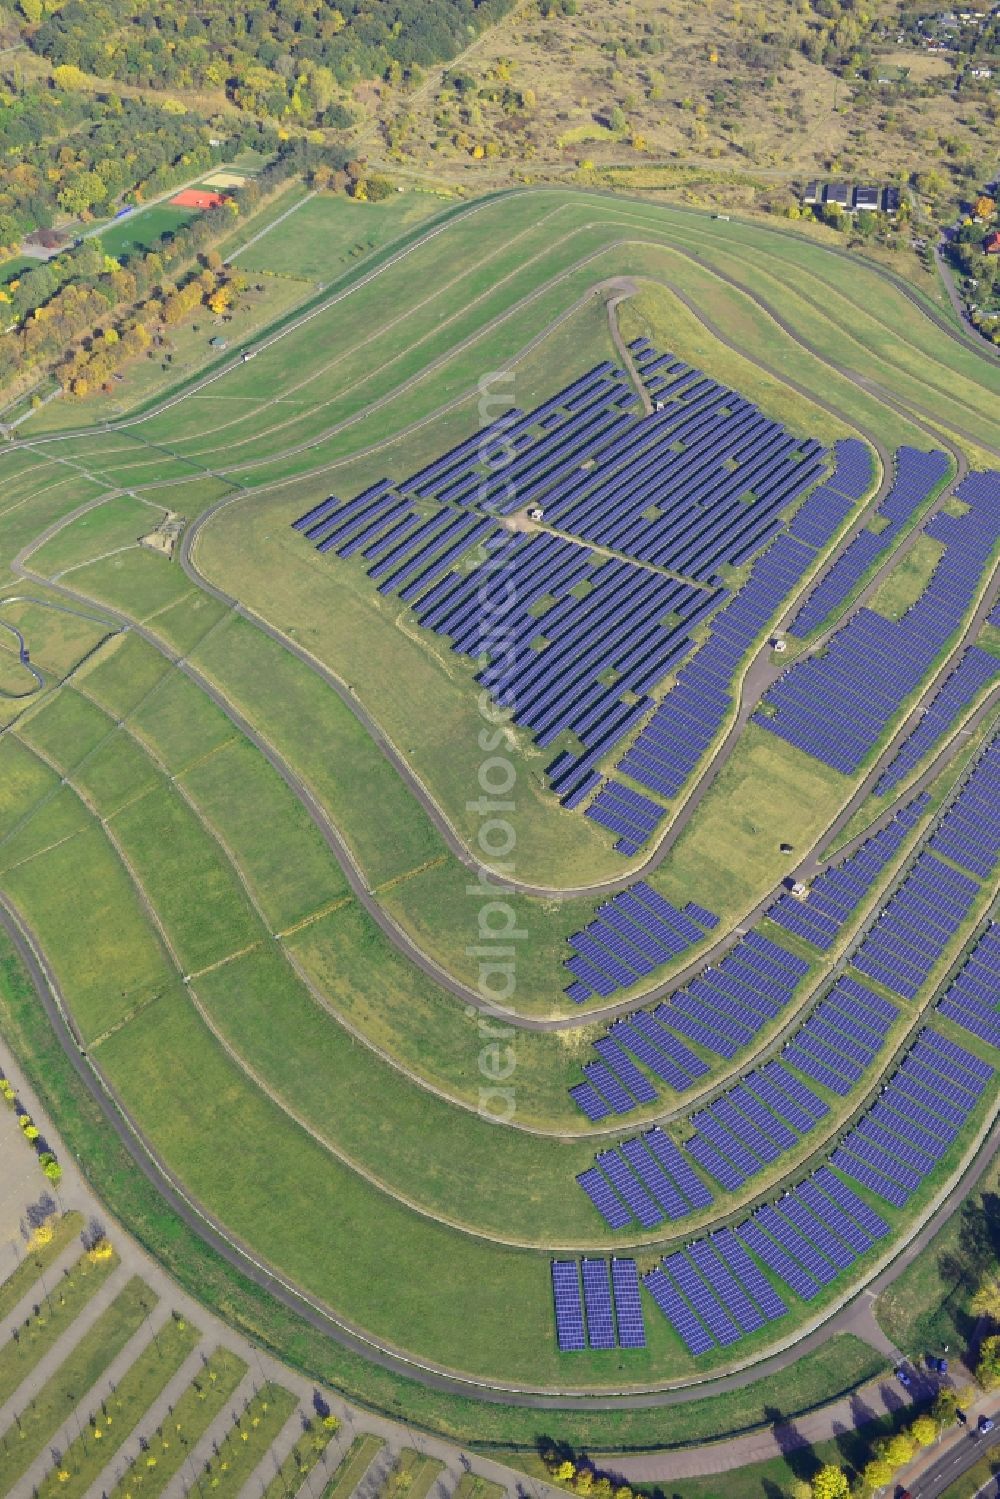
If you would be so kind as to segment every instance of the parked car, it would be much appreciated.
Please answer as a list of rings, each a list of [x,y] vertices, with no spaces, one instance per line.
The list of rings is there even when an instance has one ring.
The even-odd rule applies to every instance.
[[[984,1414],[979,1416],[978,1425],[978,1429],[981,1434],[987,1433],[993,1430],[995,1426],[994,1419]]]
[[[896,1370],[896,1376],[901,1384],[906,1388],[910,1388],[912,1384],[912,1378],[908,1371],[901,1367]]]

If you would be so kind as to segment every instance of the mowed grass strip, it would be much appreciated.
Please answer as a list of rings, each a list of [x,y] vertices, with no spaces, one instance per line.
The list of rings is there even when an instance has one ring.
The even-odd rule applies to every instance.
[[[6,869],[33,858],[42,852],[92,827],[92,817],[76,792],[68,787],[63,787],[46,796],[37,806],[28,810],[20,825],[0,841],[0,869]]]
[[[285,945],[336,1012],[403,1067],[477,1106],[481,1081],[476,1060],[485,1047],[499,1040],[481,1028],[479,1014],[472,1014],[399,952],[358,904],[352,901],[285,938]],[[526,1123],[578,1128],[582,1118],[563,1090],[579,1079],[579,1064],[589,1059],[591,1042],[607,1027],[587,1024],[585,1015],[578,1026],[563,1032],[520,1032],[514,1038],[499,1036],[501,1051],[495,1070],[505,1070],[505,1045],[514,1045],[517,1068],[518,1117]],[[377,986],[370,982],[371,973],[379,974]]]
[[[893,567],[878,589],[868,607],[890,619],[898,619],[921,596],[946,549],[944,544],[926,535],[918,537],[904,557]]]
[[[559,1366],[552,1339],[538,1332],[551,1324],[551,1286],[546,1255],[508,1250],[437,1225],[407,1209],[335,1160],[249,1081],[217,1044],[184,994],[174,994],[145,1009],[100,1047],[101,1066],[142,1130],[147,1130],[170,1169],[176,1170],[193,1196],[266,1260],[329,1303],[402,1347],[421,1349],[423,1356],[482,1371],[539,1369],[554,1377]],[[427,1271],[399,1276],[398,1266],[404,1263]]]
[[[103,829],[92,822],[88,828],[4,872],[4,889],[26,920],[46,954],[85,1041],[104,1032],[134,1006],[149,1001],[177,979],[158,936],[144,912],[135,889]]]
[[[28,1293],[48,1266],[57,1258],[83,1227],[83,1218],[77,1211],[73,1210],[45,1223],[44,1228],[52,1234],[35,1232],[28,1246],[25,1256],[10,1275],[0,1283],[0,1321],[4,1320]]]
[[[0,852],[4,840],[45,797],[50,795],[59,787],[59,776],[9,732],[0,739]]]
[[[72,575],[73,589],[141,621],[190,594],[191,587],[179,566],[159,554],[136,548],[108,556],[75,569]]]
[[[501,1118],[507,1110],[503,1089],[488,1097],[476,1063],[481,1054],[489,1062],[495,1043],[458,1013],[453,1021],[467,1041],[474,1087],[468,1087],[469,1108],[459,1108],[400,1073],[351,1036],[317,1004],[273,947],[257,950],[196,980],[197,998],[234,1051],[273,1090],[275,1099],[301,1119],[325,1142],[389,1188],[426,1209],[489,1234],[531,1242],[602,1239],[600,1220],[573,1178],[592,1164],[595,1145],[586,1135],[567,1141],[499,1127],[484,1114],[489,1107]],[[579,1128],[570,1099],[553,1089],[551,1114],[568,1129]],[[517,1064],[521,1038],[508,1057],[505,1043],[497,1054],[498,1070]],[[393,997],[385,1012],[390,1021],[397,1002]],[[557,1042],[546,1047],[546,1055],[557,1054]]]
[[[444,1469],[443,1462],[406,1447],[400,1453],[396,1463],[379,1491],[379,1499],[403,1499],[404,1494],[409,1499],[424,1499],[434,1481]]]
[[[849,780],[758,725],[746,727],[734,750],[665,860],[650,876],[650,883],[674,901],[696,900],[723,917],[723,928],[755,905],[784,877],[829,824],[851,789]],[[792,844],[792,854],[781,854],[780,843]]]
[[[110,823],[114,837],[162,923],[171,946],[185,973],[193,973],[266,938],[267,934],[231,864],[175,787],[162,784],[140,800],[123,808]]]
[[[308,1417],[302,1414],[303,1431],[290,1452],[263,1491],[261,1499],[292,1499],[304,1490],[309,1475],[322,1460],[327,1448],[334,1437],[339,1423],[331,1415],[329,1427],[320,1417]]]
[[[18,1414],[17,1419],[0,1438],[0,1485],[7,1493],[39,1454],[140,1327],[156,1303],[156,1296],[139,1277],[134,1277],[73,1349],[39,1392]]]
[[[502,1486],[472,1472],[465,1472],[462,1476],[454,1491],[452,1499],[502,1499],[506,1492]]]
[[[321,194],[298,207],[287,220],[277,224],[245,250],[230,251],[240,269],[328,281],[332,267],[350,266],[351,261],[381,247],[441,210],[439,201],[431,196],[410,193],[375,204],[359,205],[352,200]],[[283,213],[290,206],[287,197],[281,199]]]
[[[57,766],[64,773],[69,773],[114,732],[115,724],[109,716],[85,697],[71,688],[63,688],[50,697],[19,726],[19,736]]]
[[[202,1465],[198,1481],[199,1487],[218,1488],[223,1492],[238,1496],[297,1406],[296,1397],[279,1385],[269,1382],[250,1400],[212,1456]]]
[[[191,592],[159,612],[148,622],[147,627],[160,637],[176,652],[186,654],[229,612],[228,608],[208,594],[193,587]]]
[[[194,762],[237,737],[238,732],[224,712],[190,679],[174,668],[135,711],[130,720],[130,725],[172,774],[178,773]],[[143,642],[144,651],[154,654],[154,648]]]
[[[0,1407],[9,1399],[46,1354],[72,1325],[75,1319],[118,1266],[117,1255],[96,1262],[85,1252],[67,1273],[47,1292],[43,1291],[25,1322],[13,1332],[5,1348],[0,1351]]]
[[[175,1314],[156,1332],[152,1340],[118,1382],[113,1393],[104,1400],[99,1409],[90,1411],[81,1433],[62,1454],[61,1459],[38,1486],[37,1499],[53,1499],[57,1493],[68,1499],[81,1499],[141,1420],[145,1413],[199,1342],[200,1331]]]
[[[415,805],[407,787],[350,711],[316,673],[244,619],[235,618],[212,633],[192,654],[192,664],[222,688],[228,698],[308,783],[344,837],[373,885],[420,866],[441,854],[442,842],[430,822]]]
[[[122,806],[140,797],[160,783],[162,777],[144,749],[123,729],[116,729],[73,773],[73,782],[90,801],[99,817],[110,817]]]
[[[385,1444],[381,1438],[371,1433],[366,1433],[355,1438],[322,1494],[320,1499],[350,1499]]]
[[[128,632],[114,638],[77,672],[76,682],[83,691],[115,718],[125,717],[137,707],[171,669],[169,661],[152,649],[136,634]]]
[[[33,661],[49,673],[61,677],[116,628],[111,622],[104,623],[97,619],[84,618],[58,607],[47,607],[43,601],[15,600],[1,607],[0,616],[5,622],[15,625],[24,636]]]
[[[162,509],[129,495],[115,495],[109,497],[68,524],[33,554],[31,560],[32,569],[48,577],[54,577],[67,569],[89,561],[118,548],[135,546],[141,537],[154,529],[164,513]]]
[[[146,1499],[157,1499],[197,1446],[204,1433],[235,1392],[247,1371],[247,1364],[229,1349],[217,1348],[207,1359],[203,1367],[178,1399],[166,1421],[147,1437],[148,1450],[140,1453],[110,1492],[108,1499],[125,1499],[128,1494]]]
[[[300,802],[260,752],[247,741],[239,738],[182,774],[182,784],[210,826],[220,834],[237,859],[272,927],[277,931],[293,925],[311,913],[348,894],[348,883],[332,852]]]

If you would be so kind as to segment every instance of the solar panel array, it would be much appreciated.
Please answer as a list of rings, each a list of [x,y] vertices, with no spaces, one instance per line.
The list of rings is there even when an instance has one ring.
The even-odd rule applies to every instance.
[[[547,768],[552,788],[567,807],[581,804],[601,785],[600,762],[650,714],[649,690],[693,651],[691,632],[727,600],[718,569],[747,560],[783,529],[782,515],[823,475],[828,458],[816,441],[800,441],[736,394],[648,345],[636,344],[635,356],[662,410],[643,418],[625,374],[605,361],[531,412],[512,411],[396,486],[384,479],[345,504],[331,496],[292,523],[322,551],[346,557],[360,550],[379,589],[414,605],[419,623],[450,639],[456,652],[488,660],[478,679],[544,746],[569,731],[583,747],[564,748]],[[719,646],[699,652],[699,666],[669,708],[688,721],[677,745],[689,764],[680,785],[715,732],[704,720],[706,695],[717,728],[729,698],[717,702],[719,664],[726,662],[724,688],[750,643],[813,557],[815,550],[782,534],[723,624]],[[632,802],[619,782],[600,793],[588,815],[619,834],[618,850],[630,858],[652,834],[662,814],[655,802]],[[510,534],[490,518],[535,503],[561,532],[623,553],[604,558],[562,537]],[[831,485],[846,498],[868,486],[871,459],[862,444],[839,442]],[[675,580],[638,563],[661,565],[686,576]],[[664,744],[649,755],[654,775]],[[641,773],[640,785],[662,789]],[[470,569],[469,557],[487,556]]]
[[[731,710],[733,681],[742,661],[817,554],[806,544],[782,535],[754,563],[748,580],[713,618],[710,637],[680,669],[677,680],[617,767],[640,784],[669,799],[677,796],[720,730]]]
[[[551,1265],[558,1347],[562,1351],[580,1351],[586,1348],[586,1342],[578,1267],[576,1261],[553,1261]]]
[[[1000,675],[1000,659],[977,646],[972,646],[964,652],[957,666],[944,683],[875,786],[875,794],[884,795],[896,787],[936,745],[982,691]]]
[[[895,1207],[905,1207],[911,1195],[943,1156],[963,1126],[993,1075],[993,1069],[971,1052],[926,1027],[875,1104],[832,1154],[833,1165]]]
[[[399,495],[383,480],[345,505],[334,499],[324,501],[293,523],[293,527],[304,532],[320,553],[332,553],[344,559],[358,552],[368,561],[367,573],[383,595],[393,593],[412,604],[442,577],[448,577],[457,560],[477,545],[504,538],[499,526],[466,510],[425,505],[421,511],[412,501]]]
[[[773,686],[753,721],[837,770],[853,775],[874,749],[908,697],[914,693],[959,626],[979,589],[981,577],[1000,535],[1000,472],[970,475],[957,492],[970,509],[959,517],[939,511],[926,525],[924,534],[944,543],[945,550],[921,596],[897,621],[863,607],[832,635],[825,651],[798,659]]]
[[[567,804],[575,805],[599,783],[596,762],[653,707],[647,691],[694,647],[689,632],[722,602],[724,592],[673,579],[627,560],[601,557],[573,542],[547,533],[505,535],[482,568],[461,575],[449,574],[417,604],[417,622],[448,638],[456,653],[487,662],[476,678],[499,704],[509,708],[515,721],[531,729],[539,746],[545,747],[569,730],[586,746],[584,754],[561,753],[547,768],[553,787]]]
[[[703,581],[717,579],[721,566],[745,561],[782,527],[781,512],[823,475],[827,456],[818,441],[797,438],[738,394],[645,343],[631,345],[641,375],[655,365],[657,410],[640,422],[629,419],[628,431],[600,454],[592,469],[577,473],[548,491],[544,498],[545,519],[561,531]]]
[[[787,930],[825,951],[833,944],[843,926],[862,903],[883,870],[894,858],[908,835],[917,824],[928,802],[928,794],[921,794],[900,811],[886,827],[867,839],[857,852],[816,878],[809,889],[808,897],[803,901],[786,891],[768,911],[769,918]]]
[[[840,1096],[846,1096],[874,1059],[898,1013],[895,1006],[852,978],[845,976],[840,978],[830,992],[784,1048],[782,1058],[807,1076]]]
[[[790,1290],[809,1301],[890,1231],[888,1223],[825,1165],[776,1203],[762,1207],[734,1229],[724,1228],[673,1253],[642,1278],[644,1285],[689,1352],[696,1357],[719,1347],[728,1347],[788,1313],[787,1303],[761,1268],[761,1263]]]
[[[600,1152],[595,1159],[596,1165],[577,1176],[577,1180],[609,1227],[616,1229],[638,1225],[645,1229],[654,1228],[664,1221],[680,1219],[711,1204],[712,1194],[671,1138],[657,1127],[623,1142],[619,1147]]]
[[[802,638],[816,630],[832,612],[845,602],[865,573],[887,551],[915,510],[924,503],[949,470],[948,455],[937,451],[927,453],[905,446],[896,451],[893,487],[876,511],[874,519],[882,524],[877,533],[866,526],[840,555],[809,595],[790,626],[790,633]]]
[[[994,738],[978,762],[943,819],[940,827],[931,840],[931,846],[935,852],[971,871],[983,879],[990,878],[1000,857],[1000,819],[996,813],[1000,801],[1000,739]]]
[[[860,439],[837,440],[834,450],[836,465],[835,472],[826,482],[811,493],[796,512],[789,524],[789,530],[792,535],[816,547],[823,547],[846,520],[857,501],[867,492],[874,480],[874,468],[871,450]]]
[[[1000,926],[991,924],[969,955],[961,970],[952,982],[937,1007],[942,1014],[990,1045],[1000,1048]]]
[[[756,1034],[788,1005],[796,988],[809,969],[809,964],[753,929],[715,965],[708,966],[698,978],[673,995],[653,1012],[657,1021],[716,1054],[729,1059],[751,1042]]]
[[[593,1046],[599,1060],[583,1065],[586,1081],[568,1090],[575,1103],[593,1122],[632,1111],[638,1105],[654,1101],[658,1093],[649,1076],[681,1093],[708,1070],[706,1063],[691,1049],[690,1042],[730,1059],[786,1006],[810,965],[753,929],[715,965],[707,966],[698,978],[650,1012],[639,1010],[617,1020]]]
[[[614,849],[631,858],[650,837],[666,814],[663,806],[615,779],[606,781],[585,811],[587,817],[620,835]]]
[[[770,1062],[748,1075],[714,1102],[690,1117],[697,1132],[685,1142],[685,1148],[700,1166],[728,1190],[737,1190],[751,1177],[798,1143],[800,1135],[808,1132],[828,1111],[827,1104],[779,1062]]]
[[[591,1258],[581,1261],[552,1261],[551,1266],[558,1346],[561,1351],[580,1351],[584,1349],[642,1348],[646,1346],[645,1325],[635,1261],[628,1259],[612,1259],[609,1266],[608,1260]],[[581,1272],[583,1291],[582,1303],[580,1288]]]
[[[852,958],[853,966],[908,1000],[914,998],[966,916],[980,885],[924,850]]]
[[[644,882],[639,882],[598,907],[595,919],[583,929],[566,938],[574,953],[564,964],[574,978],[565,992],[577,1004],[596,995],[607,998],[619,988],[631,986],[663,964],[671,961],[704,938],[709,921],[698,921],[678,909]],[[717,921],[711,912],[702,915]]]
[[[541,503],[547,493],[572,480],[583,464],[595,461],[598,454],[610,454],[635,430],[637,398],[624,372],[605,360],[528,414],[515,409],[401,483],[402,492],[478,507],[505,514],[528,504]]]

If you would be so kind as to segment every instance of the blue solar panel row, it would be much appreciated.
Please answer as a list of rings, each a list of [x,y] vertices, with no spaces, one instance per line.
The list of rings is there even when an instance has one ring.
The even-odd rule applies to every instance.
[[[797,1144],[799,1137],[829,1110],[824,1102],[788,1070],[788,1065],[839,1094],[846,1094],[873,1059],[898,1012],[889,1002],[846,976],[839,981],[785,1047],[781,1064],[770,1062],[690,1118],[696,1133],[685,1142],[685,1150],[727,1190],[739,1190],[748,1180]]]
[[[940,1013],[993,1047],[1000,1048],[1000,926],[992,922],[968,956],[962,968],[950,985],[937,1007]]]
[[[585,1082],[568,1090],[575,1103],[594,1123],[655,1099],[657,1086],[662,1083],[681,1093],[707,1072],[707,1065],[691,1047],[690,1042],[730,1059],[788,1004],[810,965],[753,929],[716,964],[707,966],[700,977],[649,1012],[638,1010],[615,1022],[604,1037],[593,1043],[598,1060],[584,1065]],[[581,953],[566,964],[576,974],[587,960]],[[634,896],[627,892],[616,898],[628,914]]]
[[[828,1110],[826,1104],[783,1066],[772,1062],[742,1078],[741,1082],[706,1107],[690,1117],[697,1133],[685,1142],[685,1148],[699,1164],[729,1190],[738,1190],[747,1180],[796,1144]]]
[[[575,543],[549,534],[506,536],[491,551],[486,573],[476,569],[461,576],[451,574],[427,593],[416,611],[419,623],[449,638],[456,653],[487,661],[477,678],[499,704],[510,708],[516,722],[530,728],[542,748],[569,730],[586,746],[583,754],[560,753],[547,768],[553,789],[568,805],[575,805],[601,782],[597,765],[620,738],[645,717],[653,705],[646,692],[694,648],[689,633],[721,604],[725,593],[672,579],[622,559],[601,558]],[[640,794],[619,786],[598,800],[597,818],[634,843],[654,827],[662,811]]]
[[[904,703],[918,688],[959,627],[980,588],[981,580],[1000,534],[1000,472],[970,475],[956,493],[969,509],[960,516],[938,511],[925,526],[925,535],[944,543],[945,550],[921,595],[897,621],[863,607],[833,634],[824,652],[799,658],[767,693],[764,708],[754,715],[754,722],[834,768],[852,776],[875,749]]]
[[[784,893],[768,912],[769,917],[784,928],[824,951],[831,946],[842,928],[865,899],[883,870],[894,858],[925,810],[928,800],[927,794],[921,794],[899,811],[889,824],[864,842],[858,851],[817,877],[810,886],[807,899],[801,900],[789,892]]]
[[[578,1267],[576,1261],[552,1261],[551,1267],[558,1347],[562,1351],[580,1351],[586,1348],[586,1344]]]
[[[847,976],[841,977],[783,1049],[783,1060],[811,1079],[845,1097],[874,1059],[899,1012],[895,1006],[865,986]]]
[[[931,971],[960,926],[980,888],[977,882],[925,851],[921,853],[903,884],[899,887],[851,960],[856,968],[907,999],[914,999]]]
[[[1000,739],[994,738],[980,758],[944,817],[940,827],[931,840],[931,846],[935,852],[971,871],[982,879],[990,879],[1000,857],[1000,819],[997,815],[997,808],[1000,803]]]
[[[652,836],[661,820],[666,816],[666,810],[658,803],[616,780],[607,780],[584,813],[587,817],[619,835],[615,849],[630,858]]]
[[[830,1159],[838,1169],[897,1208],[905,1207],[910,1197],[951,1145],[993,1076],[993,1069],[972,1053],[930,1028],[925,1027],[877,1102],[846,1137]]]
[[[580,1174],[577,1180],[609,1227],[616,1229],[638,1223],[643,1229],[652,1229],[667,1220],[678,1220],[711,1205],[712,1194],[668,1135],[655,1126],[644,1135],[624,1141],[619,1147],[598,1153],[595,1166]]]
[[[758,549],[775,531],[780,515],[823,474],[826,458],[818,442],[802,442],[733,391],[655,351],[646,351],[641,373],[657,372],[657,410],[643,421],[634,421],[599,457],[592,468],[552,487],[544,496],[545,518],[559,529],[630,556],[705,580],[714,579],[724,563],[737,564]]]
[[[739,666],[815,557],[815,552],[802,542],[781,535],[755,562],[748,580],[712,621],[710,638],[679,670],[678,678],[617,768],[659,795],[676,798],[722,728],[732,708],[732,684]]]
[[[949,471],[948,455],[935,451],[926,454],[910,447],[901,447],[896,454],[896,468],[892,490],[876,511],[875,518],[882,524],[877,533],[868,528],[863,529],[840,555],[812,591],[790,627],[790,633],[803,638],[816,630],[834,610],[845,603],[863,575],[888,548],[915,510],[924,503]],[[829,481],[830,487],[841,488],[834,479]]]
[[[875,794],[884,795],[904,780],[933,749],[985,688],[1000,675],[1000,659],[974,645],[964,652],[958,665],[946,680],[875,786]]]
[[[719,919],[705,910],[696,918],[672,906],[665,898],[642,881],[598,907],[595,920],[567,939],[574,955],[565,963],[574,980],[565,992],[577,1004],[597,994],[605,999],[618,988],[628,987],[705,939],[704,927]]]
[[[889,1232],[889,1224],[825,1165],[773,1204],[763,1206],[733,1230],[725,1228],[674,1253],[642,1278],[644,1286],[691,1354],[697,1357],[717,1347],[727,1347],[786,1314],[788,1305],[759,1266],[764,1265],[787,1289],[810,1301]]]
[[[551,1261],[557,1340],[560,1351],[581,1351],[585,1349],[642,1348],[646,1346],[645,1325],[639,1292],[638,1274],[634,1260],[614,1258],[609,1264],[607,1260],[589,1258],[579,1264],[575,1261]],[[580,1297],[580,1278],[582,1272],[583,1304]],[[584,1328],[584,1308],[586,1316],[586,1332]]]

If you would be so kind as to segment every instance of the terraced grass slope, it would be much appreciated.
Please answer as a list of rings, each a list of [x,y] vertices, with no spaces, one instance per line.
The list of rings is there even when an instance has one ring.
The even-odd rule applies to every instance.
[[[635,1132],[634,1120],[588,1125],[566,1094],[611,1017],[574,1013],[563,997],[565,941],[642,861],[621,861],[606,830],[555,801],[542,774],[547,759],[517,727],[487,738],[473,671],[349,563],[335,570],[292,533],[289,522],[332,492],[347,498],[384,475],[397,483],[513,403],[528,410],[599,360],[618,357],[605,298],[624,294],[622,332],[649,337],[743,394],[802,438],[862,438],[887,474],[897,447],[944,448],[955,466],[988,460],[1000,373],[873,269],[789,234],[650,205],[543,191],[483,203],[416,239],[403,259],[331,281],[328,302],[219,378],[114,428],[46,438],[42,413],[0,460],[0,556],[14,562],[9,591],[80,601],[106,623],[90,648],[49,637],[53,679],[0,742],[0,892],[46,957],[75,1035],[162,1160],[201,1207],[271,1267],[373,1340],[477,1382],[615,1391],[684,1381],[767,1352],[772,1330],[697,1357],[647,1302],[648,1348],[566,1361],[552,1339],[551,1254],[631,1251],[647,1270],[659,1255],[809,1171],[858,1115],[987,907],[986,879],[862,1088],[830,1103],[828,1122],[774,1170],[677,1225],[615,1232],[604,1226],[574,1182],[596,1151]],[[721,927],[686,956],[623,988],[614,1003],[654,1003],[771,901],[776,884],[821,843],[884,747],[846,776],[745,721],[760,692],[756,674],[720,731],[715,781],[667,807],[670,845],[647,879],[668,900],[717,912]],[[694,1041],[707,1070],[697,1089],[666,1089],[637,1117],[686,1142],[691,1114],[806,1018],[858,927],[823,954],[770,929],[809,969],[788,1010],[727,1059]],[[904,1207],[879,1206],[892,1232],[810,1304],[791,1296],[783,1337],[834,1307],[930,1207],[991,1115],[985,1096]],[[529,888],[495,892],[478,879],[482,760],[501,751],[514,769],[512,877]],[[491,913],[518,932],[508,1015],[483,1017],[482,953]],[[169,508],[204,517],[180,564],[135,545],[143,514]],[[922,592],[931,558],[917,556],[880,605],[896,613]],[[295,216],[271,231],[270,255],[294,232]],[[900,856],[871,895],[873,906],[903,867]],[[839,542],[817,550],[805,588]],[[754,672],[776,666],[762,647]]]

